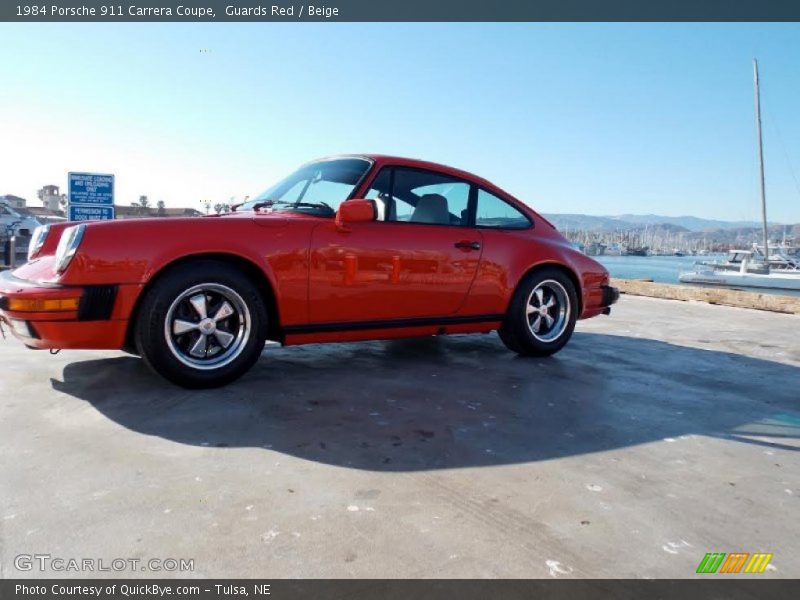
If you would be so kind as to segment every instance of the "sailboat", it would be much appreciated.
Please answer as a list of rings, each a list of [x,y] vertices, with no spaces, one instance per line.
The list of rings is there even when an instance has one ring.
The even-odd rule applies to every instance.
[[[679,282],[688,283],[737,287],[765,288],[784,290],[800,290],[800,270],[795,263],[777,265],[773,263],[769,245],[766,205],[762,131],[758,64],[755,58],[753,62],[755,117],[757,131],[763,235],[763,250],[757,246],[752,250],[732,250],[730,254],[736,257],[724,263],[697,263],[694,271],[679,274]]]

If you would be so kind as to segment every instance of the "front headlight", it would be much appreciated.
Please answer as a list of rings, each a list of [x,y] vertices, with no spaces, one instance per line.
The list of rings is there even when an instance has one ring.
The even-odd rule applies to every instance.
[[[28,249],[28,253],[27,257],[29,261],[36,256],[41,249],[49,233],[50,229],[50,225],[40,225],[34,229],[31,238]]]
[[[84,223],[66,228],[63,232],[58,244],[55,256],[55,265],[57,273],[61,273],[68,267],[78,248],[81,242],[86,226]]]

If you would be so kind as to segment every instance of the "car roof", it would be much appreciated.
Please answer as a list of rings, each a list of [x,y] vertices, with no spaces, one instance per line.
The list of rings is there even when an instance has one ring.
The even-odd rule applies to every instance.
[[[417,159],[392,155],[365,153],[363,154],[344,154],[324,157],[317,160],[329,160],[347,158],[362,158],[370,160],[374,162],[376,167],[380,167],[388,164],[392,165],[401,166],[431,170],[470,180],[476,183],[484,186],[490,189],[502,192],[506,195],[510,195],[491,182],[473,173],[443,164]]]

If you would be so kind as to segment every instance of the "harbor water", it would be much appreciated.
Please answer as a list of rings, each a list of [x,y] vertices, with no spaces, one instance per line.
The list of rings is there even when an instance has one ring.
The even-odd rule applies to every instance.
[[[599,256],[593,257],[609,270],[612,277],[628,279],[648,279],[660,283],[679,284],[678,276],[682,272],[694,270],[696,261],[720,261],[725,259],[725,254],[704,256],[687,256],[683,257],[675,256]],[[800,296],[800,292],[787,290],[753,289],[755,288],[736,288],[761,293],[795,296]]]

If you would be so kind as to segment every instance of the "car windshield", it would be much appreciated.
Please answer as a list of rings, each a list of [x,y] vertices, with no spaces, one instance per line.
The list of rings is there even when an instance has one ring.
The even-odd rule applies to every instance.
[[[237,211],[250,210],[265,206],[278,211],[284,210],[299,211],[322,216],[332,216],[342,202],[348,199],[371,165],[370,160],[358,158],[345,158],[339,159],[325,160],[309,163],[254,198],[238,207]]]

